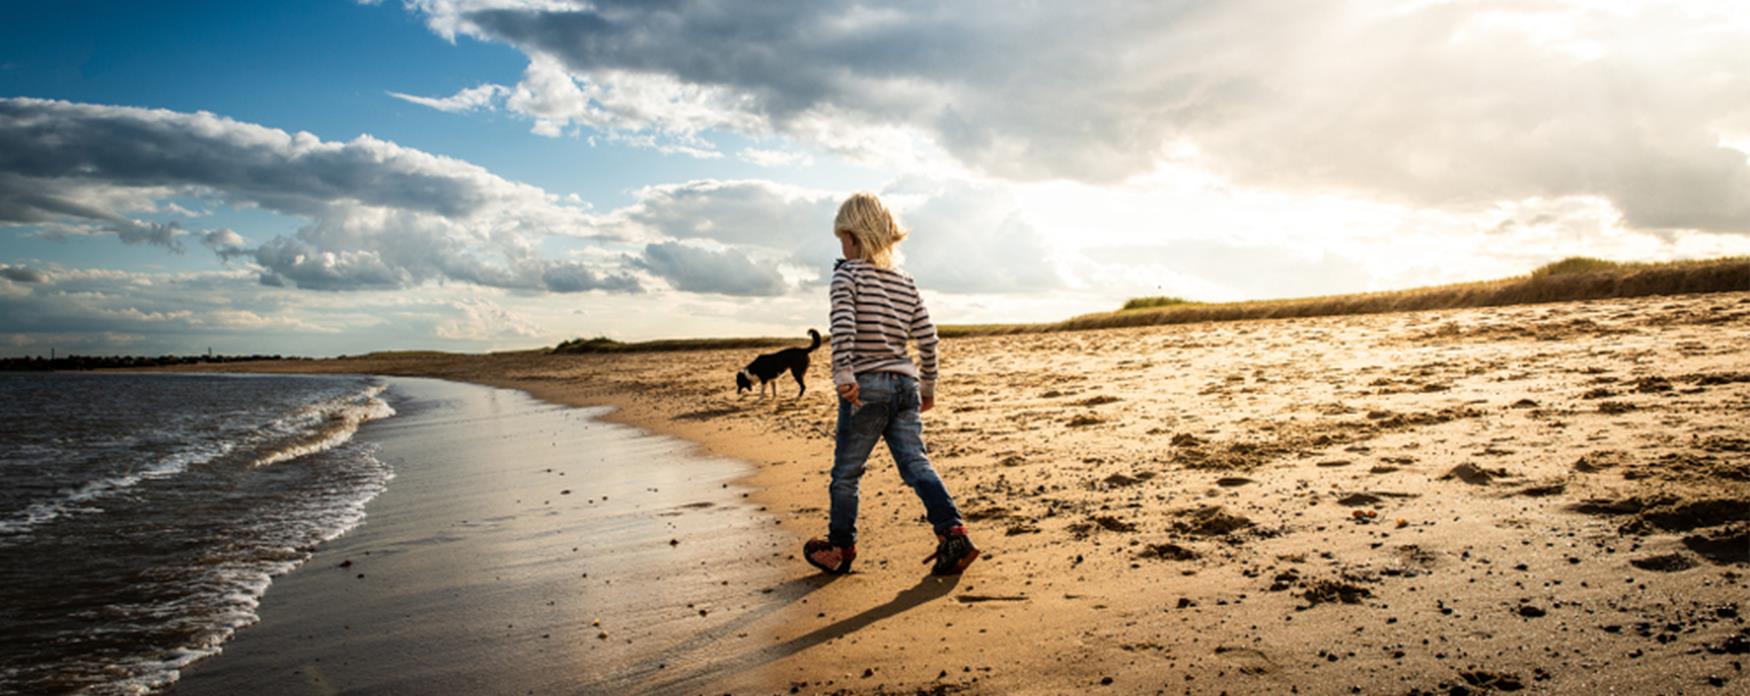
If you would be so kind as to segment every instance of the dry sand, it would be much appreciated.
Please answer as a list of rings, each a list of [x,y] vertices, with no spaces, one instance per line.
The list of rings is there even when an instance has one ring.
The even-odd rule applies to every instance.
[[[681,674],[655,674],[631,687],[662,692],[1031,693],[1352,693],[1530,690],[1564,693],[1744,692],[1750,533],[1750,292],[1402,314],[1209,324],[945,340],[938,408],[924,417],[933,457],[987,555],[957,582],[928,579],[920,562],[933,546],[920,506],[880,451],[866,479],[858,572],[823,583],[793,554],[805,538],[823,533],[834,412],[825,349],[817,353],[806,398],[758,399],[733,393],[733,374],[754,351],[578,355],[431,356],[223,366],[230,370],[342,371],[435,376],[521,389],[558,404],[618,406],[611,419],[678,436],[758,467],[744,483],[781,535],[743,554],[750,568],[781,554],[765,582],[813,585],[772,609],[725,609],[710,659]],[[572,682],[582,688],[595,679],[582,661]]]

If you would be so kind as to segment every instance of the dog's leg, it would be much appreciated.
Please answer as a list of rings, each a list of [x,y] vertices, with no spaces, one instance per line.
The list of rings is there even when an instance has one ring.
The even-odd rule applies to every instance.
[[[804,380],[804,373],[802,369],[792,369],[791,373],[794,379],[797,383],[799,387],[799,391],[796,398],[799,399],[806,393],[806,384]]]

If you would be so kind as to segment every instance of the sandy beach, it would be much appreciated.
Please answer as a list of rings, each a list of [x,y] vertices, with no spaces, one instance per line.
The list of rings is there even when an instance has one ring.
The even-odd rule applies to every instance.
[[[719,542],[710,515],[675,533],[678,549],[708,548],[713,557],[633,554],[569,585],[517,581],[525,566],[578,563],[569,541],[524,539],[517,558],[468,557],[477,574],[505,572],[505,582],[460,583],[417,565],[381,572],[423,597],[348,594],[382,591],[362,551],[376,532],[407,539],[442,536],[451,521],[377,518],[318,552],[312,570],[352,559],[361,571],[288,575],[265,597],[262,625],[243,631],[223,655],[198,666],[177,691],[222,693],[225,674],[305,668],[284,643],[251,645],[278,621],[308,644],[333,643],[335,616],[283,616],[278,596],[329,595],[348,607],[432,608],[405,623],[417,635],[443,634],[455,646],[516,633],[543,655],[538,673],[430,658],[455,673],[512,674],[503,681],[455,682],[484,692],[841,693],[1396,693],[1529,690],[1554,693],[1691,693],[1744,688],[1750,558],[1750,293],[1729,293],[1398,314],[1222,323],[945,340],[938,408],[924,417],[933,458],[987,555],[960,580],[929,579],[921,562],[933,546],[920,506],[879,449],[865,483],[858,572],[827,583],[794,556],[803,539],[823,532],[834,412],[824,348],[816,356],[805,398],[736,396],[732,376],[757,350],[606,354],[391,355],[365,359],[224,365],[235,371],[324,371],[426,376],[522,390],[551,404],[613,407],[606,419],[697,443],[705,452],[752,465],[728,490],[748,493],[744,518],[763,525],[739,546]],[[661,597],[676,583],[710,614],[687,641],[653,624],[679,617],[618,614],[657,638],[610,649],[584,626],[593,584],[610,580]],[[469,482],[465,499],[522,495],[534,515],[554,484],[525,468]],[[373,655],[426,648],[391,630],[348,645],[353,670],[385,693],[419,686],[368,672]],[[434,609],[484,591],[527,612],[468,624]],[[400,470],[379,504],[414,494],[414,473]]]

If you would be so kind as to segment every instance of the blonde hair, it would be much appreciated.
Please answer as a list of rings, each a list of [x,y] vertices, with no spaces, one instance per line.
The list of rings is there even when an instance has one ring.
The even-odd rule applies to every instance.
[[[841,204],[834,222],[834,235],[848,235],[857,244],[865,260],[879,268],[892,268],[893,248],[908,236],[909,232],[898,225],[893,216],[876,195],[866,192],[858,192],[853,194]]]

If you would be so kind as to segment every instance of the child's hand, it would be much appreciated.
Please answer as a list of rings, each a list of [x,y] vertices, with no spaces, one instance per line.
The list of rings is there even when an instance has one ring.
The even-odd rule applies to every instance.
[[[854,408],[861,408],[860,393],[860,385],[856,383],[850,383],[837,386],[837,390],[840,397],[850,402]]]
[[[935,406],[935,397],[933,396],[926,396],[921,398],[920,409],[920,413],[929,411]]]

